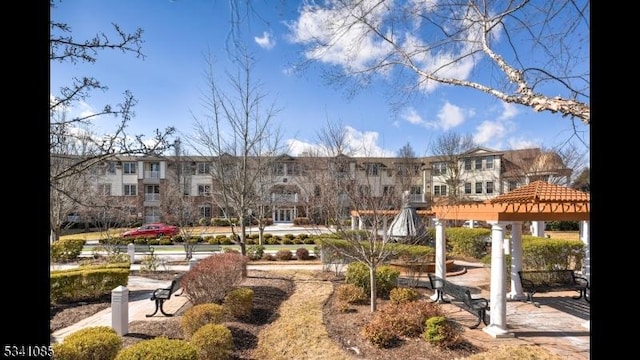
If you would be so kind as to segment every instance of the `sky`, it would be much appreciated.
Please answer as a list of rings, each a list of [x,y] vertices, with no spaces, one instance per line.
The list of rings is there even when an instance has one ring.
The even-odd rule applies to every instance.
[[[108,87],[108,91],[96,93],[69,111],[71,115],[95,112],[106,104],[118,104],[125,90],[131,91],[137,100],[134,117],[129,124],[128,132],[150,136],[155,129],[176,128],[176,136],[187,137],[194,131],[194,118],[201,118],[205,112],[203,94],[207,88],[205,76],[207,52],[212,54],[216,68],[234,72],[227,50],[232,48],[234,35],[245,42],[256,60],[251,76],[259,82],[268,102],[276,105],[280,110],[273,122],[283,129],[290,155],[298,155],[318,140],[318,133],[329,122],[342,124],[347,128],[350,141],[355,149],[367,149],[366,153],[355,153],[356,156],[395,156],[404,145],[410,144],[417,156],[430,156],[432,143],[445,132],[455,132],[461,135],[471,135],[479,146],[495,150],[506,150],[536,147],[550,148],[561,145],[576,131],[583,137],[588,152],[589,127],[556,114],[534,111],[528,107],[506,103],[478,91],[450,86],[439,86],[424,97],[406,105],[401,109],[393,109],[388,102],[388,91],[393,85],[380,81],[349,96],[346,88],[328,84],[323,77],[322,66],[312,66],[301,72],[291,71],[301,58],[300,38],[305,34],[295,32],[296,26],[304,21],[306,25],[319,20],[300,14],[302,1],[280,0],[254,0],[254,13],[239,12],[240,28],[233,27],[229,0],[63,0],[51,9],[51,19],[70,25],[75,40],[88,39],[100,31],[113,35],[112,23],[118,24],[127,33],[142,27],[144,60],[118,51],[102,51],[95,63],[50,63],[50,95],[55,95],[60,87],[68,85],[73,77],[92,76]],[[113,119],[101,119],[95,123],[97,131],[108,131]],[[338,56],[327,61],[340,62]]]

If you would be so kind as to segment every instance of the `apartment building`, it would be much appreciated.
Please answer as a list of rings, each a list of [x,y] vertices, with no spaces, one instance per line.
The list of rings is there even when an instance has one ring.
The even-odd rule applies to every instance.
[[[223,205],[238,200],[243,186],[244,201],[251,204],[248,216],[270,218],[277,223],[291,223],[297,218],[307,218],[316,223],[326,222],[328,218],[348,219],[351,209],[373,206],[383,209],[399,209],[402,204],[402,193],[408,192],[410,205],[428,210],[432,203],[441,199],[454,199],[461,202],[486,200],[537,180],[569,185],[572,170],[565,167],[560,157],[553,153],[544,153],[536,148],[519,150],[497,151],[484,148],[477,148],[466,153],[448,157],[441,156],[408,158],[390,157],[353,157],[342,155],[333,157],[295,156],[283,155],[275,157],[251,158],[243,166],[241,174],[238,170],[241,163],[230,157],[224,160],[198,156],[130,156],[113,159],[96,166],[92,174],[97,196],[106,197],[124,220],[146,223],[155,222],[176,222],[176,216],[187,216],[192,222],[226,216],[235,217],[234,207]],[[73,214],[83,214],[81,209]]]

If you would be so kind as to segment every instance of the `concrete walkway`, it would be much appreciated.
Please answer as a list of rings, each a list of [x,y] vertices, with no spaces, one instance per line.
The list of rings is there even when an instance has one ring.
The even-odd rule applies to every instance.
[[[531,304],[519,301],[507,301],[507,327],[514,336],[510,338],[495,338],[483,331],[484,323],[475,329],[464,328],[464,336],[477,345],[484,348],[510,344],[522,344],[543,346],[564,359],[575,360],[590,359],[590,305],[586,301],[570,299],[576,292],[537,293],[535,297],[540,304],[539,308]],[[129,292],[129,322],[139,320],[158,320],[167,319],[160,312],[149,318],[144,316],[155,311],[155,303],[150,300],[150,294],[156,288],[169,286],[170,281],[155,280],[131,275],[127,288]],[[449,281],[472,288],[474,293],[489,299],[490,270],[480,264],[455,261],[466,269],[463,273],[446,277]],[[60,342],[69,334],[87,326],[112,326],[111,307],[100,312],[71,326],[52,333],[51,342]],[[473,324],[475,319],[474,315],[455,304],[441,304],[448,315],[463,325]],[[172,313],[181,309],[188,301],[185,297],[174,296],[164,304],[165,311]],[[307,265],[287,265],[286,269],[322,270],[322,265],[316,264]],[[265,270],[272,269],[274,265],[249,265],[248,270]],[[188,270],[188,265],[171,266],[171,270],[182,271]],[[133,264],[132,269],[140,265]]]

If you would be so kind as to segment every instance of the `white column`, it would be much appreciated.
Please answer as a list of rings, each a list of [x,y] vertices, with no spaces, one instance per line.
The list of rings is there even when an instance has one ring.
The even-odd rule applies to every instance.
[[[506,321],[506,265],[504,251],[504,239],[505,223],[494,221],[490,221],[492,233],[491,262],[490,293],[490,324],[486,327],[482,329],[494,338],[503,337],[513,337],[515,334],[508,332]]]
[[[435,255],[435,275],[443,279],[446,279],[446,244],[445,229],[444,222],[434,217],[435,235],[436,239],[435,240],[436,244]],[[435,301],[437,297],[437,294],[433,294],[431,299]]]
[[[522,222],[515,222],[511,223],[512,228],[510,242],[511,252],[510,284],[511,289],[507,296],[507,298],[514,300],[522,300],[526,298],[526,296],[523,292],[521,283],[518,275],[518,271],[522,270]]]
[[[351,218],[351,229],[354,230],[357,228],[358,220],[359,222],[359,217],[352,215]]]
[[[591,282],[590,275],[591,274],[590,267],[590,233],[589,229],[590,221],[583,221],[579,224],[581,225],[580,237],[581,241],[585,244],[585,257],[583,263],[583,267],[582,272],[585,277]]]
[[[122,336],[128,334],[128,289],[123,286],[119,286],[112,290],[111,297],[112,323],[112,327],[118,335]]]
[[[543,221],[532,221],[531,230],[532,235],[538,237],[544,237],[545,222]]]
[[[359,216],[358,218],[359,218],[358,228],[359,230],[363,230],[364,228],[364,223],[363,219]]]

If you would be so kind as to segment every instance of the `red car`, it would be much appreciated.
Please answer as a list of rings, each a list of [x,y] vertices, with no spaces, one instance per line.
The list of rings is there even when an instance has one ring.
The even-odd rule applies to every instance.
[[[146,224],[134,229],[126,231],[122,234],[122,237],[152,237],[173,236],[179,234],[179,227],[162,223],[153,223],[151,224]]]

